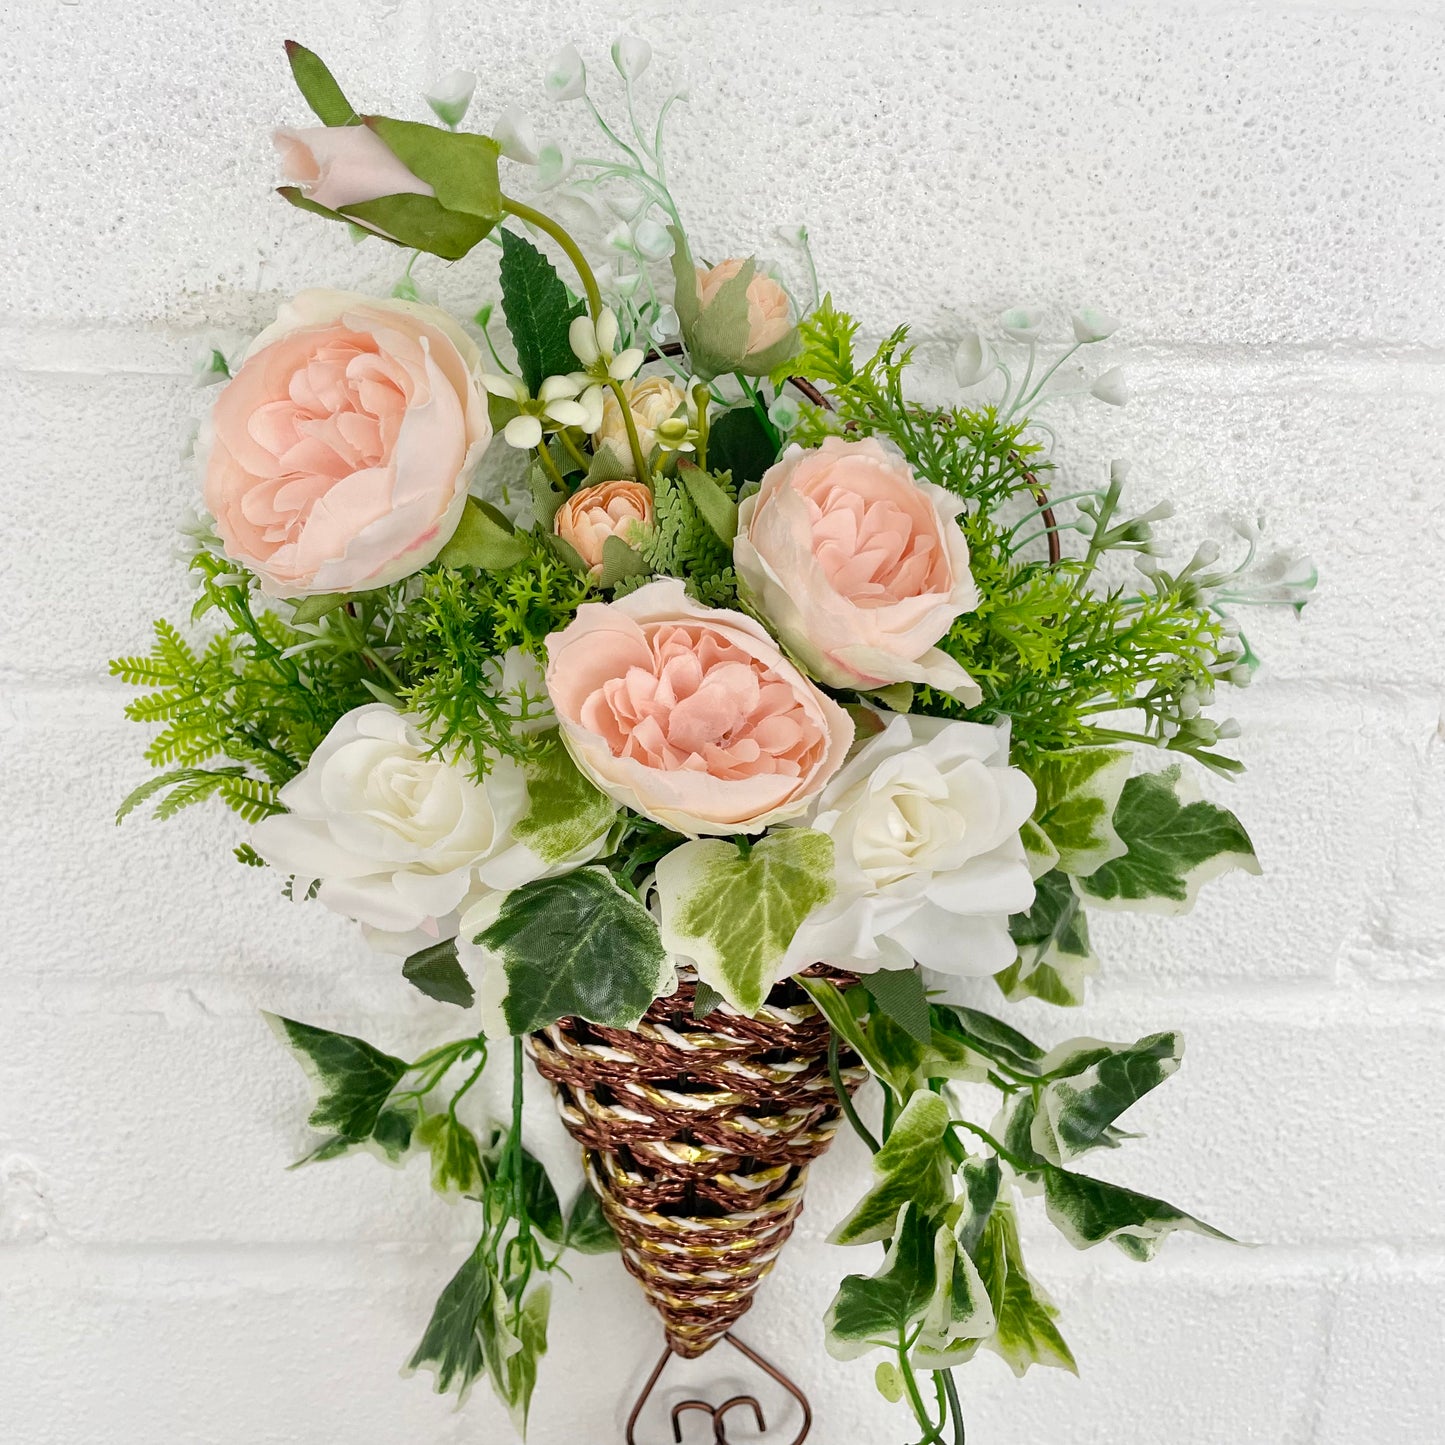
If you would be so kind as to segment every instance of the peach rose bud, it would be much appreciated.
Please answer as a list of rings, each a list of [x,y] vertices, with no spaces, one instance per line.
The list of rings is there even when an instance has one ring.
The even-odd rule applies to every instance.
[[[733,558],[745,598],[765,617],[785,646],[818,680],[830,686],[868,692],[902,682],[925,684],[974,705],[982,694],[960,665],[936,646],[958,616],[978,606],[966,542],[956,520],[964,501],[937,485],[918,481],[904,459],[870,438],[853,442],[831,437],[815,450],[792,447],[763,476],[759,490],[741,503]]]
[[[323,290],[302,291],[254,341],[241,367],[219,395],[205,429],[205,499],[227,554],[257,574],[266,593],[284,598],[372,589],[394,582],[432,561],[455,531],[467,499],[469,481],[491,437],[486,398],[476,380],[481,359],[476,347],[448,314],[426,305]]]
[[[273,142],[279,154],[284,180],[300,188],[307,199],[332,211],[395,194],[436,195],[433,187],[415,175],[367,125],[348,125],[299,129],[280,128],[273,132]]]
[[[645,484],[632,480],[615,480],[583,488],[566,501],[553,519],[556,535],[573,547],[595,576],[602,572],[604,546],[607,539],[614,536],[635,547],[644,540],[654,521],[654,505],[651,491]]]
[[[787,336],[793,327],[787,293],[775,279],[763,272],[755,271],[746,285],[748,328],[745,356],[754,357],[773,348]],[[716,299],[724,284],[740,274],[746,262],[741,259],[728,259],[709,269],[697,268],[697,278],[700,307],[705,311]]]
[[[567,628],[548,637],[546,683],[565,743],[581,771],[615,801],[690,836],[761,832],[774,822],[799,816],[843,763],[854,733],[849,715],[803,676],[756,621],[736,611],[703,608],[690,600],[680,579],[666,578],[645,585],[616,602],[583,604]]]

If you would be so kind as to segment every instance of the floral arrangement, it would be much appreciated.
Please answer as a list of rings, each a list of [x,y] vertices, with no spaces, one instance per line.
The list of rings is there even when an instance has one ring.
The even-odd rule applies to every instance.
[[[963,997],[957,978],[987,980],[1000,998],[1078,1005],[1096,968],[1087,919],[1094,909],[1183,913],[1209,878],[1259,867],[1244,827],[1193,787],[1192,772],[1237,773],[1232,724],[1209,717],[1218,689],[1247,684],[1256,662],[1232,614],[1247,602],[1302,604],[1314,575],[1291,553],[1262,554],[1255,528],[1232,563],[1208,540],[1176,565],[1158,535],[1168,508],[1129,511],[1122,464],[1084,491],[1051,489],[1050,431],[1037,417],[1067,371],[1116,329],[1099,311],[1077,311],[1068,348],[1046,355],[1043,312],[1018,309],[958,344],[955,396],[934,405],[910,396],[908,330],[860,348],[858,324],[818,289],[804,231],[792,236],[797,290],[754,258],[706,263],[669,190],[663,120],[642,126],[634,91],[651,52],[630,37],[614,46],[627,124],[607,122],[571,47],[547,71],[549,98],[584,104],[600,129],[605,156],[574,160],[509,107],[487,135],[460,130],[475,80],[458,72],[428,97],[439,124],[359,114],[315,54],[288,44],[294,78],[318,122],[275,132],[289,203],[413,253],[390,298],[312,289],[285,303],[234,368],[214,354],[219,391],[199,443],[206,517],[191,528],[197,642],[162,620],[150,654],[116,660],[113,673],[144,691],[128,714],[161,727],[146,755],[158,770],[120,809],[153,802],[159,818],[217,797],[251,827],[235,856],[279,874],[286,897],[352,918],[414,987],[463,1011],[462,1035],[410,1060],[294,1019],[273,1022],[316,1082],[314,1162],[368,1149],[393,1162],[425,1154],[436,1191],[477,1202],[478,1243],[443,1293],[410,1363],[462,1395],[483,1374],[524,1425],[564,1251],[610,1248],[607,1212],[588,1188],[567,1209],[521,1135],[523,1039],[563,1018],[627,1030],[687,975],[697,1016],[752,1016],[782,979],[797,979],[830,1026],[835,1103],[873,1152],[872,1176],[832,1239],[882,1262],[842,1279],[823,1334],[837,1358],[877,1356],[877,1388],[910,1409],[926,1441],[964,1438],[953,1367],[988,1348],[1014,1367],[1075,1365],[1052,1306],[1022,1257],[1019,1199],[1041,1195],[1045,1217],[1080,1249],[1107,1242],[1145,1261],[1172,1230],[1219,1233],[1174,1205],[1094,1178],[1084,1156],[1125,1142],[1121,1116],[1180,1066],[1179,1036],[1041,1046]],[[422,299],[418,256],[453,260],[495,247],[501,297],[467,324]],[[512,1117],[480,1123],[462,1102],[499,1050],[514,1070]],[[557,213],[607,221],[607,265],[594,265]],[[867,1125],[842,1077],[855,1058],[876,1080],[882,1104]],[[1125,401],[1122,374],[1109,367],[1083,388],[1111,406]],[[503,189],[503,159],[539,205]]]

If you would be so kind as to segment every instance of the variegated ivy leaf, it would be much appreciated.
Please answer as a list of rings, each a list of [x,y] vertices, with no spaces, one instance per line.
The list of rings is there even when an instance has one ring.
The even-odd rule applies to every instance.
[[[935,1245],[938,1228],[915,1205],[908,1205],[903,1217],[889,1222],[896,1227],[882,1267],[874,1276],[846,1275],[825,1316],[826,1346],[832,1357],[846,1362],[878,1348],[896,1350],[902,1340],[922,1318],[934,1296],[938,1280]]]
[[[799,977],[798,981],[805,989],[826,1018],[842,1045],[856,1053],[873,1075],[881,1080],[902,1098],[910,1092],[913,1068],[919,1055],[916,1043],[900,1030],[879,1040],[875,1039],[871,1024],[865,1021],[869,997],[865,990],[853,987],[846,995],[824,979]],[[901,1043],[904,1051],[901,1057],[893,1057],[885,1051],[889,1041]]]
[[[1110,1239],[1124,1252],[1138,1261],[1151,1260],[1170,1231],[1185,1230],[1233,1243],[1232,1238],[1164,1201],[1053,1166],[1045,1166],[1044,1191],[1048,1217],[1072,1245],[1081,1250]]]
[[[475,1381],[487,1367],[478,1326],[484,1312],[491,1312],[493,1291],[499,1292],[479,1246],[464,1262],[440,1294],[421,1341],[402,1372],[409,1375],[422,1368],[434,1375],[434,1388],[438,1394],[455,1390],[464,1401]]]
[[[555,742],[525,766],[529,809],[513,828],[514,837],[549,866],[580,856],[608,831],[617,815],[617,804],[593,785],[578,769],[561,742]]]
[[[1037,823],[1029,819],[1021,826],[1019,836],[1024,848],[1031,875],[1037,880],[1057,868],[1060,854],[1049,837]]]
[[[1058,1006],[1078,1006],[1084,1001],[1085,981],[1097,971],[1098,961],[1091,949],[1086,916],[1080,900],[1066,873],[1056,870],[1037,878],[1034,906],[1026,913],[1011,915],[1010,932],[1020,951],[1017,961],[994,977],[1009,1000],[1033,996]]]
[[[1177,1033],[1158,1033],[1127,1046],[1102,1044],[1090,1039],[1073,1040],[1045,1059],[1045,1072],[1065,1075],[1053,1078],[1043,1090],[1029,1132],[1034,1151],[1054,1164],[1067,1165],[1091,1149],[1115,1145],[1109,1129],[1133,1104],[1176,1072],[1183,1054],[1183,1041]]]
[[[842,1245],[862,1244],[884,1240],[894,1233],[899,1212],[909,1201],[929,1215],[942,1209],[951,1197],[948,1163],[943,1143],[951,1119],[946,1101],[929,1091],[913,1093],[872,1162],[877,1182],[830,1236],[830,1242]]]
[[[668,950],[694,960],[699,976],[742,1013],[754,1015],[775,982],[784,955],[804,916],[833,896],[833,845],[830,837],[809,829],[787,828],[759,840],[744,853],[735,843],[711,838],[686,842],[659,860],[656,871],[663,943]]]
[[[996,1325],[991,1299],[976,1265],[949,1230],[940,1228],[936,1234],[934,1268],[937,1284],[922,1319],[911,1362],[919,1369],[945,1369],[973,1355],[979,1342],[993,1333]]]
[[[960,1247],[970,1255],[974,1253],[986,1227],[988,1219],[999,1197],[1002,1178],[1000,1160],[991,1154],[987,1158],[969,1157],[957,1173],[962,1187],[959,1203],[962,1209],[955,1231]]]
[[[1130,757],[1123,749],[1085,747],[1049,754],[1030,773],[1039,795],[1032,821],[1041,830],[1057,854],[1056,868],[1071,875],[1087,876],[1109,860],[1124,854],[1125,845],[1114,828],[1113,816],[1130,771]]]
[[[603,868],[592,866],[485,898],[462,918],[458,953],[479,981],[478,994],[486,1031],[494,1036],[525,1034],[569,1015],[610,1027],[633,1027],[653,1000],[672,985],[674,971],[652,915]]]
[[[523,1302],[520,1312],[513,1315],[500,1289],[494,1290],[490,1310],[484,1309],[479,1319],[479,1332],[490,1378],[497,1396],[506,1404],[517,1433],[524,1435],[540,1359],[546,1352],[551,1300],[550,1284],[544,1282],[533,1287]]]
[[[490,1174],[490,1163],[485,1158],[472,1131],[449,1113],[426,1115],[416,1130],[416,1141],[430,1152],[432,1165],[431,1180],[433,1189],[442,1196],[459,1197],[480,1191]]]
[[[1042,1289],[1032,1281],[1025,1268],[1012,1205],[1001,1199],[992,1209],[976,1254],[976,1262],[991,1301],[996,1321],[995,1331],[985,1342],[1021,1377],[1031,1365],[1053,1366],[1078,1374],[1073,1355],[1053,1322],[1059,1313]]]
[[[1041,1047],[1010,1026],[984,1012],[960,1005],[935,1005],[932,1010],[935,1034],[944,1026],[958,1042],[1000,1063],[1012,1072],[1028,1076],[1038,1075],[1045,1052]]]
[[[1202,884],[1235,867],[1256,875],[1261,871],[1247,832],[1232,813],[1201,799],[1193,784],[1183,779],[1178,765],[1163,772],[1130,778],[1124,789],[1113,819],[1128,852],[1105,863],[1078,884],[1087,901],[1098,906],[1167,914],[1188,912]]]

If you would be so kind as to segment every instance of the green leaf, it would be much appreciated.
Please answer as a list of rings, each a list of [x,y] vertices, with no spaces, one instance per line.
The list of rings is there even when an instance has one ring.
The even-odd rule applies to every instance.
[[[695,985],[693,1013],[694,1018],[700,1021],[706,1018],[717,1008],[725,1003],[723,996],[700,978]]]
[[[604,540],[601,559],[601,570],[597,578],[597,586],[606,589],[613,588],[626,579],[650,574],[651,569],[647,561],[642,555],[619,536],[611,535]]]
[[[632,1028],[672,977],[673,969],[650,912],[602,867],[587,867],[559,877],[540,880],[503,896],[495,919],[472,940],[491,963],[482,990],[483,1002],[501,1015],[505,1032],[515,1035],[531,1032],[568,1015],[606,1026]]]
[[[291,70],[297,86],[307,103],[323,125],[335,127],[360,123],[360,119],[327,67],[315,53],[293,41],[287,40],[285,46]]]
[[[1038,879],[1056,868],[1059,861],[1059,852],[1045,832],[1030,819],[1022,825],[1019,835],[1024,847],[1032,878]]]
[[[902,1218],[889,1221],[898,1225],[882,1267],[874,1276],[850,1275],[845,1277],[825,1316],[826,1346],[831,1356],[844,1361],[855,1359],[877,1348],[896,1350],[905,1334],[922,1318],[934,1295],[937,1282],[935,1248],[937,1225],[928,1219],[917,1205],[907,1204]]]
[[[906,715],[911,709],[916,689],[912,683],[903,682],[892,684],[886,687],[874,689],[871,694],[880,703],[891,711]]]
[[[1010,1203],[1001,1200],[992,1211],[975,1259],[990,1296],[996,1319],[995,1333],[984,1343],[1002,1357],[1016,1375],[1021,1376],[1033,1365],[1053,1366],[1078,1374],[1073,1356],[1054,1323],[1058,1312],[1041,1288],[1034,1283],[1025,1269],[1013,1209]]]
[[[313,203],[303,204],[291,194],[291,188],[282,188],[280,193],[300,208],[346,220],[359,221],[401,247],[418,249],[448,260],[461,259],[483,240],[493,227],[488,222],[475,216],[449,209],[436,197],[413,193],[400,193],[342,207],[337,212],[329,212]]]
[[[478,1328],[484,1313],[490,1310],[495,1286],[480,1247],[469,1256],[440,1295],[420,1343],[403,1370],[407,1375],[426,1368],[434,1373],[434,1390],[440,1394],[456,1389],[462,1401],[486,1365]]]
[[[496,1331],[494,1348],[488,1348],[488,1332],[484,1324],[482,1334],[488,1358],[488,1368],[498,1395],[507,1404],[515,1429],[524,1436],[532,1396],[536,1385],[539,1362],[546,1350],[551,1298],[550,1284],[543,1282],[534,1287],[527,1297],[514,1321],[508,1321]]]
[[[347,1139],[357,1141],[370,1138],[387,1099],[408,1068],[405,1061],[386,1054],[358,1038],[334,1032],[275,1015],[263,1015],[281,1040],[290,1046],[319,1093],[308,1123],[317,1130],[331,1130]]]
[[[865,1027],[860,1016],[866,1008],[867,992],[861,988],[853,988],[845,995],[826,980],[799,976],[797,980],[805,989],[826,1018],[841,1044],[856,1053],[873,1075],[885,1083],[901,1098],[911,1092],[913,1073],[921,1058],[921,1051],[913,1038],[897,1028],[880,1038],[873,1027]],[[901,1052],[890,1051],[895,1044]]]
[[[1011,934],[1020,951],[1018,960],[994,977],[1009,1000],[1032,996],[1060,1006],[1078,1006],[1084,1001],[1086,980],[1097,971],[1098,961],[1091,949],[1086,916],[1080,900],[1067,875],[1057,870],[1037,878],[1034,906],[1026,913],[1012,915],[1009,922]]]
[[[526,541],[496,509],[471,497],[464,507],[456,530],[438,555],[437,562],[455,569],[472,567],[482,571],[505,571],[523,561],[530,554]]]
[[[322,617],[347,605],[352,599],[352,595],[344,593],[318,594],[295,600],[292,604],[294,609],[292,622],[302,624],[313,623]]]
[[[1082,1250],[1109,1239],[1128,1255],[1142,1262],[1153,1258],[1167,1234],[1181,1229],[1233,1243],[1238,1241],[1164,1201],[1050,1165],[1044,1169],[1045,1204],[1049,1218],[1070,1243]]]
[[[1113,822],[1129,851],[1101,867],[1078,884],[1088,899],[1102,907],[1169,914],[1188,912],[1202,884],[1235,867],[1256,875],[1261,869],[1246,831],[1231,812],[1200,799],[1182,779],[1177,765],[1164,772],[1132,777],[1124,787]]]
[[[948,1368],[975,1353],[981,1340],[994,1332],[996,1325],[991,1299],[976,1265],[947,1228],[938,1229],[934,1239],[936,1288],[922,1319],[913,1354],[915,1368],[934,1370]]]
[[[583,776],[560,741],[555,741],[523,765],[526,776],[528,799],[527,811],[513,828],[513,835],[549,866],[577,856],[609,830],[617,814],[618,805]]]
[[[462,1196],[477,1193],[483,1188],[490,1168],[484,1163],[478,1143],[471,1130],[449,1112],[425,1116],[416,1130],[417,1142],[429,1150],[432,1162],[431,1181],[433,1189],[444,1196]]]
[[[777,459],[777,446],[755,409],[750,405],[724,411],[711,421],[707,441],[707,465],[711,472],[729,472],[736,490],[758,481]]]
[[[584,1184],[575,1201],[568,1217],[563,1241],[564,1245],[583,1254],[592,1255],[614,1252],[619,1248],[617,1238],[605,1214],[599,1197],[589,1185]]]
[[[998,1157],[991,1154],[985,1158],[974,1156],[966,1160],[957,1174],[962,1186],[961,1199],[964,1208],[956,1230],[959,1246],[972,1256],[982,1237],[992,1211],[998,1201],[1002,1178],[1002,1171]]]
[[[473,133],[457,132],[423,123],[378,116],[365,116],[362,120],[414,174],[434,188],[436,201],[450,214],[472,219],[486,236],[501,220],[504,212],[498,173],[499,145],[490,137]]]
[[[526,480],[533,500],[533,513],[537,526],[550,534],[557,513],[566,499],[566,494],[558,490],[540,461],[535,461],[527,468]]]
[[[1130,770],[1130,755],[1120,748],[1085,747],[1046,755],[1033,767],[1031,774],[1039,795],[1032,820],[1058,853],[1057,868],[1075,876],[1087,875],[1126,850],[1111,821]]]
[[[417,1120],[416,1110],[408,1104],[404,1107],[384,1107],[378,1115],[369,1140],[389,1163],[398,1164],[411,1148]]]
[[[736,503],[710,474],[685,460],[679,464],[678,475],[700,515],[722,543],[731,549],[738,527],[738,508]]]
[[[928,1091],[912,1094],[872,1163],[877,1182],[830,1236],[830,1242],[842,1245],[862,1244],[882,1240],[893,1234],[900,1209],[910,1200],[929,1215],[942,1208],[950,1199],[947,1158],[943,1143],[951,1119],[945,1100]]]
[[[543,380],[552,375],[565,375],[578,369],[579,363],[568,340],[570,323],[583,313],[584,302],[572,300],[566,287],[547,257],[524,237],[504,228],[501,233],[502,255],[499,278],[506,321],[515,347],[521,376],[531,395],[536,396]]]
[[[946,1016],[948,1029],[959,1041],[1020,1074],[1038,1075],[1045,1050],[1008,1025],[981,1011],[963,1006],[933,1004],[934,1030],[940,1027],[940,1015]]]
[[[882,970],[863,976],[861,982],[879,1010],[920,1043],[928,1046],[932,1040],[929,1008],[921,973],[918,969]]]
[[[656,886],[661,906],[661,929],[664,948],[694,960],[698,974],[743,1014],[754,1015],[773,985],[785,953],[800,923],[813,908],[833,897],[833,844],[826,835],[803,828],[786,828],[760,840],[744,855],[734,843],[715,839],[690,840],[663,857],[656,867]]]
[[[1077,1040],[1057,1051],[1067,1068],[1072,1058],[1081,1066],[1064,1077],[1054,1077],[1042,1092],[1029,1137],[1037,1153],[1055,1164],[1067,1165],[1091,1149],[1114,1144],[1107,1131],[1124,1112],[1178,1070],[1184,1048],[1179,1034],[1168,1032],[1150,1035],[1129,1046],[1104,1045],[1092,1040]],[[1057,1074],[1061,1067],[1051,1054],[1046,1062],[1046,1073]]]
[[[475,999],[475,991],[459,961],[455,939],[447,939],[414,953],[405,960],[402,968],[403,976],[424,994],[439,1001],[465,1008],[470,1008]]]

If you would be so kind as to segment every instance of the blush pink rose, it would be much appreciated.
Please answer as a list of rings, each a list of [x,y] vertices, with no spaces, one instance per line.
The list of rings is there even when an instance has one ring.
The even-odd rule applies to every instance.
[[[632,545],[642,540],[654,521],[654,504],[651,491],[645,484],[630,480],[616,480],[581,489],[565,502],[555,515],[554,526],[557,535],[572,546],[595,574],[602,570],[604,543],[613,535]]]
[[[748,307],[748,338],[746,354],[750,356],[766,351],[782,340],[792,328],[788,297],[782,286],[772,277],[762,272],[755,272],[746,288]],[[742,259],[728,259],[709,269],[697,268],[700,307],[704,310],[711,304],[724,284],[739,274],[745,263]]]
[[[855,441],[829,438],[816,450],[793,447],[763,476],[759,490],[740,504],[733,558],[743,591],[793,655],[825,685],[867,691],[902,682],[926,684],[972,705],[982,693],[958,664],[935,646],[959,615],[978,606],[966,542],[955,520],[964,501],[939,486],[918,481],[905,461],[872,438]]]
[[[762,627],[741,613],[701,608],[688,598],[681,580],[661,578],[610,604],[583,604],[570,626],[548,638],[547,683],[565,743],[582,772],[613,799],[681,833],[695,836],[761,832],[772,823],[799,815],[843,763],[854,733],[847,713],[808,681],[784,656]]]
[[[450,317],[431,306],[314,289],[299,294],[256,339],[236,375],[221,391],[208,423],[204,497],[228,555],[255,572],[269,595],[291,597],[377,588],[400,579],[433,560],[457,528],[473,472],[492,435],[484,394],[475,379],[481,362],[477,349]]]
[[[283,175],[288,183],[298,186],[309,200],[333,210],[390,195],[408,193],[434,197],[434,187],[417,177],[368,126],[360,125],[296,129],[282,128],[273,132],[273,142],[279,155]]]

